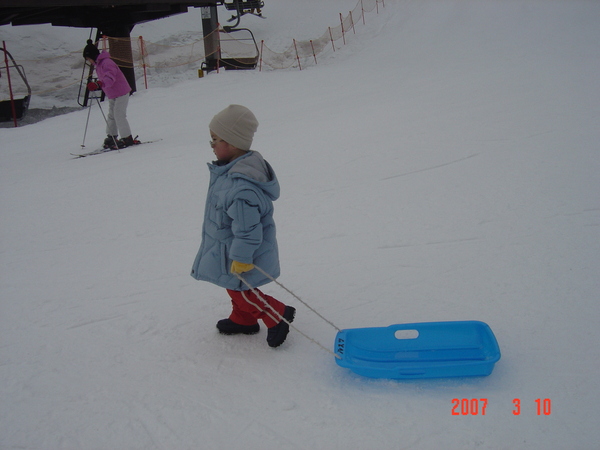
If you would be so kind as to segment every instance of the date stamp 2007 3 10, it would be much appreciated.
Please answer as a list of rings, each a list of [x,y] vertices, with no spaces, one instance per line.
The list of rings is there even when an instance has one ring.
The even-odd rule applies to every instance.
[[[464,416],[470,415],[475,416],[480,415],[485,416],[487,412],[489,402],[487,398],[474,398],[470,399],[466,398],[454,398],[452,400],[451,415]],[[538,416],[549,416],[552,412],[552,408],[551,399],[547,398],[539,398],[534,400],[536,407],[535,411]],[[522,406],[521,399],[516,398],[512,400],[513,405],[512,414],[518,417],[522,412]]]

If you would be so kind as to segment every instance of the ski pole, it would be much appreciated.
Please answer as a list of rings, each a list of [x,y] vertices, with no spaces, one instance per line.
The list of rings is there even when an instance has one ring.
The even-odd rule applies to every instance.
[[[81,148],[85,148],[85,141],[87,133],[88,126],[90,117],[91,109],[92,104],[90,104],[88,108],[88,112],[85,129],[84,132],[83,141],[81,145]]]

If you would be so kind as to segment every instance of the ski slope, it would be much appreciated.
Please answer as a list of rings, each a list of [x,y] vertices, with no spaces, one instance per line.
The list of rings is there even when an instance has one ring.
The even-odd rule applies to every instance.
[[[299,69],[212,73],[199,80],[194,73],[150,80],[150,90],[140,89],[130,100],[129,117],[134,133],[155,143],[74,161],[69,153],[80,151],[88,110],[78,111],[19,128],[0,128],[0,449],[355,449],[372,448],[393,449],[593,449],[599,444],[598,408],[600,253],[600,27],[600,3],[592,1],[386,0],[384,8],[313,66]],[[253,145],[272,164],[282,185],[282,197],[275,203],[282,270],[280,281],[341,329],[426,321],[481,320],[491,325],[503,354],[490,377],[400,381],[366,379],[336,365],[333,356],[292,330],[282,348],[268,348],[264,326],[258,336],[219,336],[214,324],[230,312],[223,289],[193,280],[188,274],[199,244],[211,152],[207,125],[213,115],[232,102],[250,107],[261,122]],[[317,37],[356,4],[355,0],[265,2],[264,19],[245,17],[242,22],[273,47],[284,48],[293,40]],[[82,49],[89,30],[0,28],[1,39],[32,49],[24,35],[70,50]],[[336,330],[274,284],[264,290],[298,309],[294,325],[324,346],[332,348]],[[198,10],[134,28],[133,35],[176,41],[198,26]],[[85,144],[92,149],[104,139],[103,118],[93,106]],[[486,410],[462,415],[454,400],[486,399]]]

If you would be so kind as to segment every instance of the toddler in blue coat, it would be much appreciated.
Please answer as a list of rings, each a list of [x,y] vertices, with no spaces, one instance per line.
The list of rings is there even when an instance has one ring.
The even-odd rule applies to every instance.
[[[278,347],[285,341],[295,314],[295,309],[256,289],[250,289],[248,285],[256,288],[271,281],[262,271],[275,278],[280,274],[276,229],[273,217],[273,203],[279,196],[279,184],[273,168],[259,153],[250,149],[254,134],[258,127],[258,121],[249,109],[240,105],[231,105],[214,116],[209,126],[212,147],[217,160],[208,164],[210,176],[202,233],[202,242],[194,263],[191,274],[196,279],[210,282],[225,288],[231,299],[233,308],[229,318],[220,320],[216,326],[222,334],[254,334],[259,332],[259,319],[268,327],[267,342],[270,347]]]

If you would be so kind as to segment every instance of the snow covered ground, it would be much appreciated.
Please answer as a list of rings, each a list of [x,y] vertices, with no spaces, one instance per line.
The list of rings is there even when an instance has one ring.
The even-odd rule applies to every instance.
[[[345,46],[304,70],[222,72],[138,91],[130,100],[129,115],[135,134],[160,142],[76,161],[68,153],[79,151],[87,116],[85,109],[16,129],[0,128],[0,449],[60,449],[385,448],[590,449],[599,447],[598,407],[600,254],[600,27],[600,3],[593,1],[387,0],[384,11],[370,15]],[[211,152],[207,125],[213,115],[232,102],[250,106],[261,123],[253,145],[273,164],[282,185],[282,198],[275,204],[282,263],[282,282],[341,329],[426,321],[483,320],[493,328],[503,354],[490,377],[405,381],[369,380],[337,366],[332,356],[292,330],[284,346],[274,350],[265,345],[265,331],[249,337],[219,336],[214,325],[230,311],[223,289],[193,280],[188,274],[198,247]],[[246,24],[265,42],[283,48],[289,40],[317,37],[355,5],[355,1],[282,0],[265,5],[265,19],[247,18]],[[331,348],[336,331],[275,285],[264,289],[298,308],[296,327]],[[144,37],[162,39],[188,32],[195,12],[145,25]],[[485,414],[452,415],[453,399],[488,399]],[[105,136],[102,116],[95,106],[86,142],[91,150]],[[61,30],[42,29],[60,47]],[[552,408],[538,415],[536,399]],[[10,42],[11,28],[1,27],[2,38]],[[71,51],[84,46],[70,39]]]

